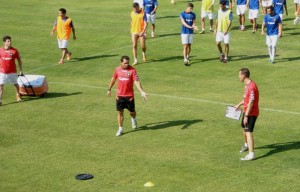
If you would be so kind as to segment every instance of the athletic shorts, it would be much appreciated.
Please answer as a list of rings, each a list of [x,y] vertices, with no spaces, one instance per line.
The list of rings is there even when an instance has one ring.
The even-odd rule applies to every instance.
[[[17,79],[18,77],[16,73],[12,73],[8,74],[0,73],[0,84],[2,85],[10,83],[11,84],[17,84]]]
[[[258,10],[257,9],[253,10],[254,9],[249,9],[249,19],[257,19],[258,17]]]
[[[224,36],[224,32],[217,32],[216,37],[216,42],[224,42],[225,44],[229,44],[230,42],[230,33],[228,33],[225,35]]]
[[[68,40],[58,39],[58,46],[60,49],[64,48],[68,48],[68,43],[69,41]]]
[[[208,17],[210,21],[211,20],[214,19],[214,15],[213,12],[209,12],[201,11],[201,18],[205,18]]]
[[[237,5],[236,14],[239,15],[244,15],[245,14],[246,6],[247,5]]]
[[[277,14],[280,16],[282,22],[283,18],[283,14]]]
[[[300,4],[300,0],[294,0],[295,5],[296,4]]]
[[[273,0],[262,0],[262,7],[269,7],[269,6],[273,5]]]
[[[255,123],[257,118],[257,116],[249,116],[248,119],[248,124],[245,126],[243,122],[244,117],[244,113],[242,118],[241,125],[241,126],[244,130],[246,132],[253,132],[254,130]]]
[[[274,35],[268,36],[267,34],[266,39],[266,44],[267,46],[271,46],[275,47],[277,45],[278,35]]]
[[[135,110],[135,104],[134,97],[123,97],[117,96],[116,103],[116,107],[117,111],[122,111],[126,108],[127,109],[131,112],[134,112]]]
[[[193,34],[181,34],[181,40],[183,45],[188,44],[192,44],[193,42]]]
[[[156,16],[156,14],[152,14],[152,15],[147,13],[146,15],[147,19],[147,23],[152,22],[150,23],[155,24]]]

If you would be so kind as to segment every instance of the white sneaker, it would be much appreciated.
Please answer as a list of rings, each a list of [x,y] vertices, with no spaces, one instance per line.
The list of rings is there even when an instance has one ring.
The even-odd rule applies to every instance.
[[[138,128],[137,125],[137,121],[134,119],[132,119],[132,127],[133,129],[137,129]]]
[[[254,154],[252,155],[249,154],[247,155],[243,158],[240,159],[243,161],[247,161],[255,159],[254,158]]]
[[[299,22],[300,18],[299,17],[295,17],[297,18],[294,20],[294,25],[297,25]]]
[[[154,38],[155,36],[154,32],[151,32],[151,37]]]
[[[117,137],[122,135],[123,131],[122,129],[119,129],[116,134]]]

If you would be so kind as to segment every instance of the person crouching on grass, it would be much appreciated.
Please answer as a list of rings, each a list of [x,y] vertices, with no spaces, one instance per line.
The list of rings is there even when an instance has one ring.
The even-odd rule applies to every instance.
[[[131,59],[127,56],[122,56],[120,60],[121,63],[120,66],[115,69],[114,73],[109,85],[107,93],[107,96],[111,97],[111,89],[114,85],[117,80],[118,83],[116,97],[116,106],[118,113],[118,117],[117,117],[119,128],[116,134],[116,136],[120,136],[123,134],[123,130],[124,110],[125,108],[129,110],[132,118],[132,128],[137,130],[137,126],[134,95],[133,85],[134,83],[142,95],[143,99],[147,100],[147,94],[145,93],[139,80],[139,78],[135,69],[129,65],[129,60]]]

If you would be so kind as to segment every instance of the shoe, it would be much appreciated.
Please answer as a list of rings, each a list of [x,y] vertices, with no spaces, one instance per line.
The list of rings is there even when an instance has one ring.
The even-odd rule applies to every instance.
[[[220,62],[223,62],[225,55],[224,54],[220,54],[220,59],[219,57]]]
[[[239,158],[243,161],[247,161],[252,160],[254,159],[254,155],[251,155],[249,154],[247,155],[243,158]]]
[[[204,34],[206,32],[203,30],[198,33],[200,34]]]
[[[151,32],[151,37],[154,38],[155,37],[154,32]]]
[[[117,137],[122,135],[123,134],[123,130],[121,129],[119,129],[116,134]]]
[[[143,58],[143,62],[147,62],[147,59],[145,55]]]
[[[272,65],[274,62],[274,60],[270,59],[269,60],[269,61]]]
[[[242,149],[241,147],[240,153],[244,152],[249,150],[248,146],[243,145]]]
[[[189,61],[188,60],[184,60],[183,64],[186,66],[189,66]]]
[[[245,29],[244,25],[243,27],[242,25],[240,28],[241,31],[244,31]]]
[[[300,18],[298,17],[296,17],[294,21],[294,25],[297,25],[299,22]]]
[[[71,54],[73,53],[69,52],[68,52],[66,56],[67,56],[67,60],[70,60],[71,58]]]
[[[138,61],[136,59],[132,65],[133,66],[137,65],[138,63]]]
[[[213,33],[214,32],[211,28],[210,31],[211,32]]]
[[[22,95],[18,94],[16,96],[16,101],[19,102],[23,101],[21,96]]]
[[[60,59],[59,64],[63,64],[64,63],[63,59]]]
[[[137,121],[134,119],[132,119],[132,127],[133,129],[137,129],[138,128],[137,125]]]
[[[225,57],[223,60],[223,63],[227,63],[228,61],[227,57],[226,59]]]

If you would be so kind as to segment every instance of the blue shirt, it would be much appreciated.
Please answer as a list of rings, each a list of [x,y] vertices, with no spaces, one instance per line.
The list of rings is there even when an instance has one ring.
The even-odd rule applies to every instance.
[[[259,8],[259,0],[250,0],[249,3],[249,9],[256,10],[260,9]]]
[[[277,14],[283,14],[284,12],[284,5],[286,5],[286,0],[273,0],[274,8],[274,13]]]
[[[192,26],[194,22],[195,19],[196,21],[196,17],[195,13],[192,12],[188,13],[184,11],[184,13],[183,11],[180,15],[180,19],[182,19],[190,26]],[[193,34],[193,29],[188,28],[183,25],[182,24],[181,34]]]
[[[246,5],[247,0],[237,0],[237,5]]]
[[[149,14],[156,8],[154,7],[159,5],[158,4],[157,0],[144,0],[144,7],[145,13]]]
[[[278,27],[280,23],[282,23],[281,19],[279,15],[275,15],[275,13],[272,17],[270,14],[266,14],[264,17],[264,21],[267,31],[267,35],[270,36],[274,35],[278,35],[279,29],[279,27]]]

